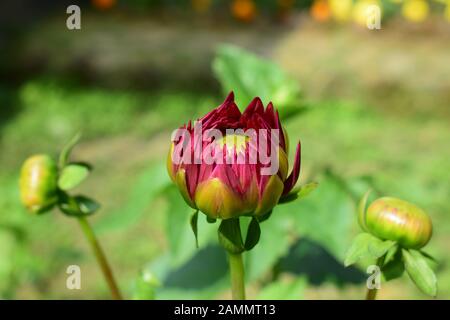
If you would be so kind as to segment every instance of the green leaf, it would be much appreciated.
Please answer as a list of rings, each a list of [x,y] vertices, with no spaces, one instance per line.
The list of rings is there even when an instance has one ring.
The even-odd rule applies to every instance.
[[[169,262],[172,268],[178,267],[185,263],[194,256],[200,252],[192,242],[192,233],[191,220],[193,209],[186,204],[175,185],[171,185],[164,190],[163,196],[164,204],[167,206],[163,212],[164,222],[164,231],[169,247]],[[202,248],[205,248],[212,244],[217,245],[217,225],[207,223],[205,219],[198,219],[198,229],[203,231],[197,235],[199,243],[202,243]],[[204,215],[200,211],[198,215]]]
[[[293,224],[293,231],[303,237],[307,237],[322,246],[339,261],[343,261],[345,257],[346,252],[350,245],[352,240],[352,232],[354,228],[354,220],[355,205],[353,199],[339,181],[332,175],[327,174],[320,178],[320,187],[315,189],[309,196],[300,201],[291,202],[275,207],[273,216],[270,220],[277,216],[283,217],[285,225],[289,222]],[[263,229],[263,238],[265,233]]]
[[[258,295],[256,299],[261,300],[298,300],[304,298],[304,290],[306,289],[307,283],[306,278],[298,278],[292,281],[280,281],[274,282],[263,288],[261,292]]]
[[[246,251],[249,251],[256,246],[256,245],[259,241],[261,233],[261,231],[258,220],[256,218],[252,218],[252,219],[248,227],[248,229],[244,246]]]
[[[196,248],[199,248],[198,239],[198,210],[196,210],[192,215],[190,220],[190,224],[195,237]]]
[[[80,195],[76,196],[72,196],[62,193],[60,196],[60,200],[58,205],[61,211],[67,215],[71,216],[75,216],[77,217],[91,215],[97,211],[100,207],[100,204],[96,202],[96,201],[85,196]]]
[[[295,188],[288,194],[280,199],[279,204],[281,204],[291,202],[298,199],[302,199],[306,197],[313,191],[317,188],[319,184],[316,182],[311,182],[297,188]]]
[[[81,138],[81,133],[79,132],[74,136],[73,136],[63,148],[60,154],[59,159],[59,166],[60,168],[64,168],[69,158],[72,151],[75,146],[79,141]]]
[[[295,114],[302,110],[301,97],[301,92],[299,84],[296,80],[286,74],[279,66],[268,60],[259,57],[243,49],[229,45],[225,45],[220,47],[213,62],[213,71],[221,83],[223,91],[227,94],[231,91],[235,92],[236,103],[242,110],[249,104],[254,97],[260,97],[264,104],[268,104],[271,100],[279,111],[282,118]]]
[[[275,212],[268,223],[260,224],[261,232],[261,236],[257,245],[250,251],[245,253],[246,258],[245,263],[246,276],[249,281],[252,281],[258,279],[270,271],[280,258],[288,254],[290,243],[291,245],[290,227],[289,218],[296,212],[289,212],[290,215],[278,214],[282,212]]]
[[[58,180],[58,185],[60,189],[67,191],[74,188],[86,179],[89,174],[90,170],[91,169],[89,165],[82,163],[72,163],[63,168],[63,169]]]
[[[222,220],[218,230],[218,235],[220,244],[224,247],[226,251],[234,254],[243,253],[244,249],[239,222],[239,218],[234,218],[230,219]]]
[[[156,289],[161,285],[159,281],[153,273],[149,270],[144,270],[139,276],[135,283],[133,295],[133,300],[154,300],[156,295]]]
[[[346,267],[351,265],[355,263],[364,258],[369,258],[376,259],[386,254],[391,247],[396,243],[389,240],[383,241],[375,237],[368,233],[360,233],[354,240],[347,253],[344,263]]]
[[[192,217],[192,210],[185,202],[180,194],[179,190],[173,185],[167,188],[166,188],[164,193],[168,205],[166,213],[165,232],[168,241],[171,263],[176,266],[182,263],[197,252],[195,245],[192,244],[192,227],[191,223]]]
[[[146,211],[147,208],[160,193],[171,184],[171,182],[164,164],[158,163],[145,170],[139,174],[135,182],[134,182],[127,200],[124,204],[106,216],[95,226],[95,230],[100,232],[109,230],[125,228],[130,226],[137,222]],[[177,193],[176,200],[180,197]]]
[[[402,250],[405,263],[405,268],[408,274],[411,279],[422,292],[430,296],[435,297],[437,293],[437,280],[435,275],[432,269],[428,265],[425,258],[419,251],[415,250],[410,250],[404,249]]]

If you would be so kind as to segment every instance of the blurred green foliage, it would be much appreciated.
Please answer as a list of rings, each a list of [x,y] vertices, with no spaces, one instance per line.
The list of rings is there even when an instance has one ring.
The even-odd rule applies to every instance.
[[[219,48],[217,55],[213,63],[213,69],[215,74],[222,86],[225,95],[232,91],[235,91],[235,100],[240,109],[244,110],[254,97],[259,96],[264,104],[273,103],[279,111],[281,118],[286,118],[299,112],[302,110],[303,104],[299,83],[278,66],[270,61],[266,60],[235,46],[225,45]]]
[[[18,202],[17,178],[19,165],[27,155],[44,150],[55,153],[70,136],[82,129],[85,138],[76,150],[96,166],[93,177],[81,186],[102,202],[103,208],[95,218],[94,223],[126,295],[138,299],[185,299],[226,297],[229,285],[225,253],[217,244],[217,224],[211,224],[200,214],[198,226],[200,249],[196,248],[189,220],[192,212],[169,181],[164,165],[171,130],[215,107],[224,97],[210,92],[109,90],[102,88],[90,88],[56,79],[37,79],[26,82],[5,99],[13,111],[1,124],[0,193],[0,298],[105,298],[109,296],[82,238],[68,219],[52,213],[37,217],[28,215]],[[447,145],[450,136],[447,119],[388,116],[357,102],[334,101],[307,102],[313,107],[303,113],[285,112],[285,124],[291,141],[302,140],[303,160],[301,184],[316,180],[320,186],[304,199],[277,207],[269,220],[261,224],[262,233],[259,245],[244,256],[251,298],[306,298],[313,288],[337,287],[344,292],[350,286],[364,287],[365,273],[356,268],[344,269],[343,259],[353,237],[358,231],[354,205],[370,186],[384,194],[398,196],[414,202],[429,210],[435,222],[435,236],[429,247],[431,254],[448,260],[449,205],[446,200],[450,190],[449,150]],[[255,96],[262,95],[264,102],[273,101],[282,111],[291,108],[303,110],[305,103],[300,91],[291,78],[272,63],[236,48],[225,47],[220,50],[214,63],[216,75],[222,82],[224,92],[234,89],[242,108]],[[82,292],[69,292],[65,287],[65,267],[76,262],[86,270]],[[450,272],[444,263],[436,272],[442,284],[438,297],[449,297]],[[402,278],[385,287],[401,288],[400,297],[424,297]],[[361,298],[359,290],[352,298]]]

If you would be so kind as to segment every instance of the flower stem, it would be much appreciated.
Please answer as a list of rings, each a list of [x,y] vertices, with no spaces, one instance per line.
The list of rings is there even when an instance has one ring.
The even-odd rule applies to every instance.
[[[85,217],[79,217],[78,220],[83,231],[88,241],[100,267],[107,282],[113,298],[115,300],[122,300],[122,297],[115,280],[111,269],[109,265],[106,257],[96,237],[92,228]]]
[[[244,268],[242,256],[242,253],[235,254],[228,252],[228,256],[230,269],[231,282],[232,286],[232,300],[245,300],[245,289],[244,272]]]
[[[366,300],[376,300],[377,290],[379,290],[375,288],[373,289],[367,289],[366,298]]]
[[[379,289],[375,288],[370,289],[369,287],[367,290],[366,296],[366,300],[376,300],[377,293]],[[387,255],[384,255],[377,259],[376,265],[381,269],[384,263],[385,257]]]

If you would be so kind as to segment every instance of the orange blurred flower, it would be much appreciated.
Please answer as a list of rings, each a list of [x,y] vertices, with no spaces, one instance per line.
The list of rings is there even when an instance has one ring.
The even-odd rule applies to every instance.
[[[311,5],[310,13],[313,18],[317,21],[322,22],[329,20],[331,14],[329,5],[327,0],[315,0],[312,6]]]
[[[107,10],[112,8],[116,4],[116,0],[92,0],[92,5],[96,8],[102,10]]]
[[[256,6],[253,0],[234,0],[232,3],[231,7],[231,11],[234,18],[241,21],[245,22],[249,22],[253,21],[256,16],[257,11],[256,10]]]

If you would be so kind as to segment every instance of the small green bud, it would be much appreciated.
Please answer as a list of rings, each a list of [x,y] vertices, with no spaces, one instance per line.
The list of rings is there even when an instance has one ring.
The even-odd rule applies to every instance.
[[[432,223],[428,214],[420,208],[413,204],[396,198],[388,197],[383,197],[372,202],[366,211],[360,209],[359,216],[359,222],[364,230],[383,240],[392,240],[398,242],[402,247],[407,248],[419,249],[426,245],[430,239],[432,234]]]
[[[27,159],[24,163],[21,169],[19,185],[20,187],[21,200],[24,206],[32,213],[42,213],[50,209],[57,201],[57,187],[58,171],[56,163],[49,155],[36,155]]]

